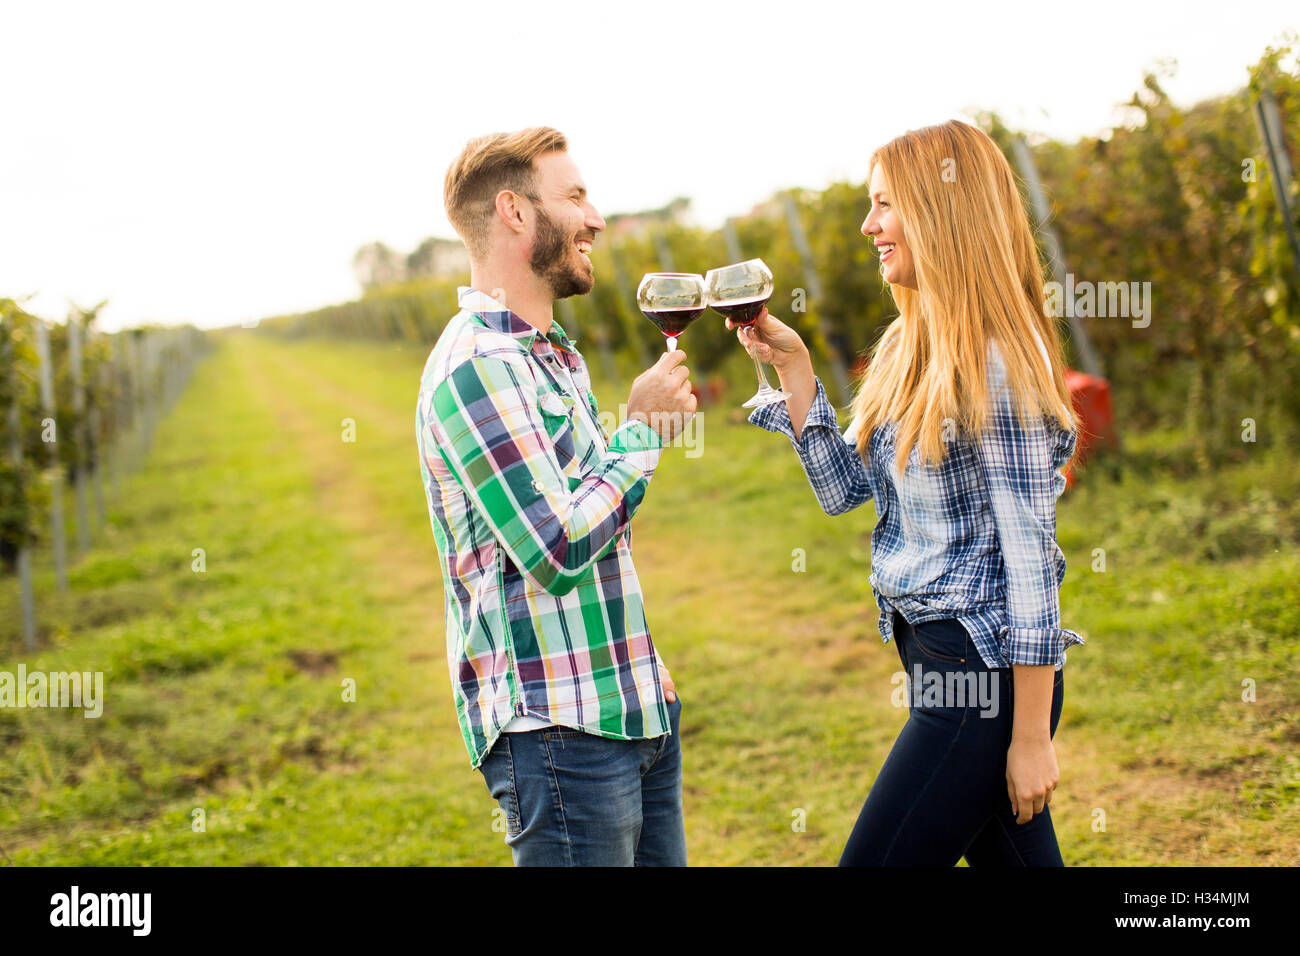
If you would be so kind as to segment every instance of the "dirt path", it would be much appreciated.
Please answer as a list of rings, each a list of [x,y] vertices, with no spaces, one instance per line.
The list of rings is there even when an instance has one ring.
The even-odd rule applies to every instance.
[[[342,399],[355,416],[365,415],[365,428],[381,428],[395,439],[397,425],[391,413],[353,395],[345,395],[294,364],[287,352],[277,345],[258,342],[243,348],[241,355],[267,406],[283,427],[287,440],[311,459],[319,507],[348,532],[346,546],[356,558],[357,573],[365,575],[367,590],[382,599],[395,616],[396,627],[390,638],[403,659],[415,666],[393,678],[401,681],[402,725],[427,727],[430,720],[442,720],[435,730],[443,750],[452,739],[459,745],[444,654],[443,603],[437,551],[430,533],[422,538],[415,529],[398,526],[377,504],[381,493],[357,469],[354,447],[341,442],[337,421],[329,422],[312,402],[313,397],[328,403]],[[400,759],[416,761],[411,769],[418,773],[429,768],[433,756],[427,747],[402,752]],[[408,452],[413,474],[412,495],[418,494],[413,427]]]
[[[375,503],[378,492],[357,472],[349,449],[340,439],[340,428],[325,424],[294,396],[308,391],[342,403],[366,416],[365,426],[394,431],[391,413],[330,383],[324,383],[287,362],[275,347],[259,347],[245,350],[250,373],[292,440],[312,459],[317,492],[324,510],[355,534],[349,544],[365,552],[377,591],[393,599],[418,594],[422,602],[434,596],[441,601],[441,582],[437,568],[437,551],[430,534],[423,548],[415,543],[419,538],[408,529],[394,528]],[[408,425],[409,457],[414,475],[416,460],[413,428]],[[416,630],[419,635],[427,631],[425,619]],[[412,495],[419,493],[413,483]],[[427,617],[422,609],[418,617]]]

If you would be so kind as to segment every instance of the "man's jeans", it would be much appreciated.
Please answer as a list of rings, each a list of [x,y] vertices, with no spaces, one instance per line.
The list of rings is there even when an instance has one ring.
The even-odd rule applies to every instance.
[[[507,839],[516,866],[686,866],[686,851],[681,799],[680,700],[668,704],[671,733],[652,739],[626,741],[604,738],[571,728],[555,727],[500,735],[480,766],[489,790],[506,814]]]

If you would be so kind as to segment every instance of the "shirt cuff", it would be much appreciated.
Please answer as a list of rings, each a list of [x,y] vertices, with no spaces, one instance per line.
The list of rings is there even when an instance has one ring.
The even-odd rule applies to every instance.
[[[1067,644],[1083,642],[1074,633],[1058,628],[1018,627],[1007,627],[1002,639],[1003,653],[1010,665],[1039,666],[1057,666],[1061,661]]]
[[[750,414],[748,422],[769,431],[785,435],[798,451],[801,444],[795,441],[793,428],[786,402],[782,401],[758,407]],[[800,438],[805,442],[809,427],[826,426],[838,432],[838,422],[835,410],[831,403],[819,378],[815,378],[817,393],[807,414]]]
[[[650,477],[659,461],[663,447],[661,437],[657,431],[638,419],[626,419],[615,431],[610,439],[609,450],[623,455],[636,467]]]

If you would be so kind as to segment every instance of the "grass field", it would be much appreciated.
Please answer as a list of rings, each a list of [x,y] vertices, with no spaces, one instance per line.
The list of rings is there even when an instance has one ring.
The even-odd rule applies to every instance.
[[[65,709],[0,709],[0,861],[21,865],[330,864],[509,864],[482,779],[471,770],[456,727],[445,657],[441,584],[414,446],[414,400],[426,348],[321,341],[283,342],[262,332],[237,329],[205,363],[157,434],[146,465],[124,479],[105,537],[72,571],[69,595],[57,597],[46,555],[37,563],[43,649],[22,655],[16,581],[0,581],[0,670],[105,672],[105,714],[95,721]],[[1062,595],[1065,622],[1089,641],[1069,654],[1064,712],[1055,740],[1063,778],[1052,808],[1068,865],[1300,864],[1300,583],[1300,480],[1291,464],[1262,450],[1210,477],[1171,477],[1180,453],[1176,436],[1128,436],[1131,462],[1119,480],[1096,472],[1060,501],[1059,538],[1070,565]],[[753,382],[738,362],[727,402],[702,412],[701,456],[667,452],[636,521],[635,554],[653,635],[681,691],[688,849],[693,865],[832,865],[906,713],[890,704],[898,654],[880,641],[867,580],[871,507],[832,519],[819,511],[788,443],[744,423],[735,407]],[[598,388],[602,408],[617,408],[622,390]],[[356,442],[342,441],[342,419],[356,420]],[[807,571],[793,571],[795,549],[804,549]],[[796,810],[806,811],[806,830],[791,828]],[[191,570],[199,547],[207,570]]]

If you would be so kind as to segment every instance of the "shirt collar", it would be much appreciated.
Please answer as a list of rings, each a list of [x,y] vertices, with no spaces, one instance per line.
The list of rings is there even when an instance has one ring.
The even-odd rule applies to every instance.
[[[515,338],[524,349],[531,349],[539,330],[491,296],[471,287],[459,286],[458,291],[458,304],[461,309],[476,314],[490,329]],[[568,353],[576,351],[573,338],[568,335],[558,321],[553,320],[550,331],[545,335],[545,339],[558,349]]]

